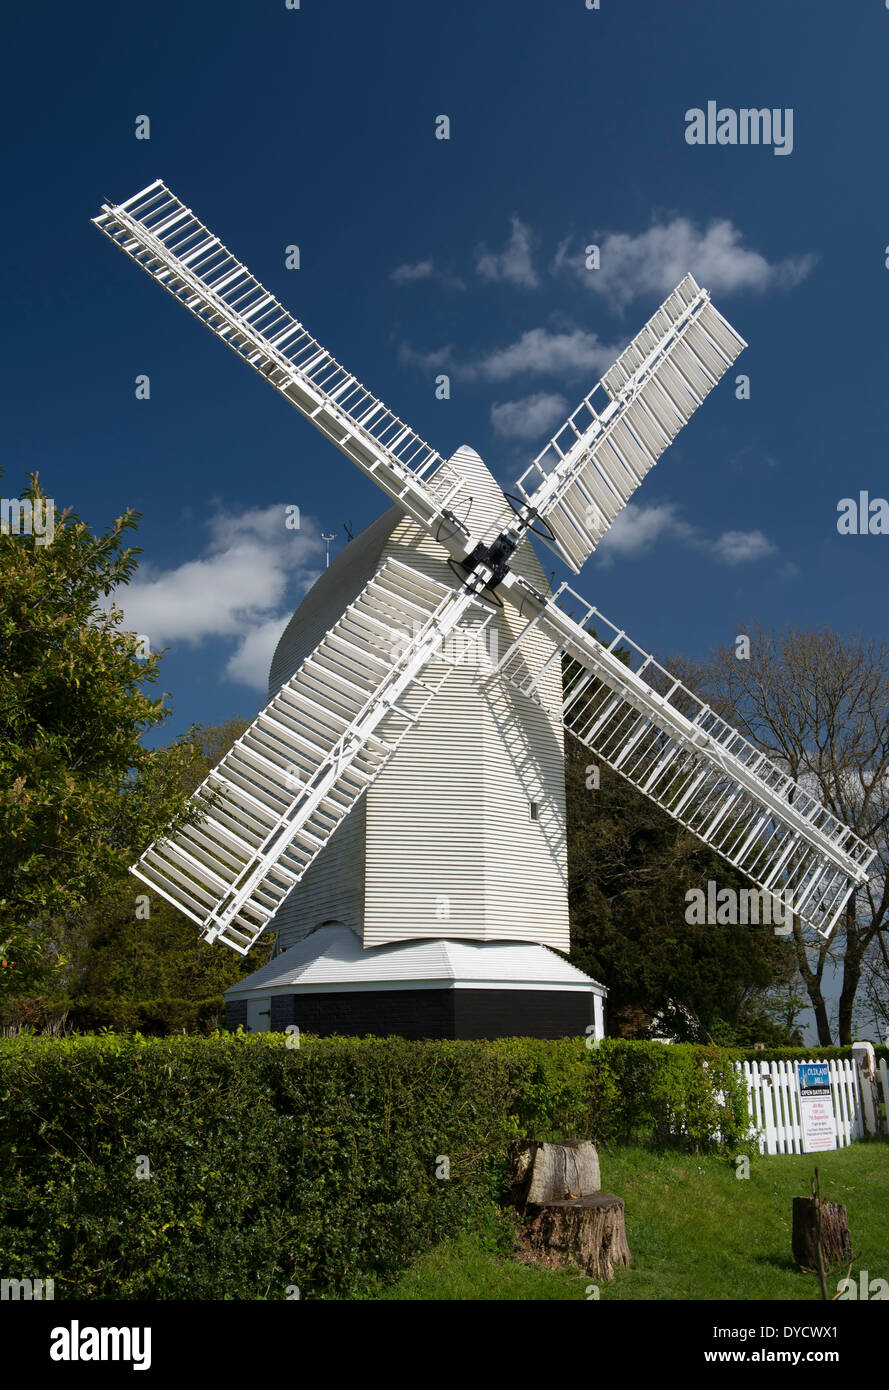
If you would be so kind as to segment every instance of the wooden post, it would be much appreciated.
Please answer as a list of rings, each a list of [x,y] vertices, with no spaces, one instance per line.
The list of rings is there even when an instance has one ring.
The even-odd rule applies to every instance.
[[[883,1132],[883,1123],[874,1047],[870,1042],[855,1042],[853,1046],[853,1054],[858,1068],[859,1091],[861,1102],[861,1117],[863,1132],[868,1137],[881,1137]]]
[[[845,1205],[822,1200],[820,1193],[820,1181],[817,1166],[812,1182],[812,1196],[793,1198],[792,1250],[794,1259],[803,1270],[818,1273],[824,1300],[829,1299],[826,1284],[826,1275],[832,1267],[850,1263],[853,1257]]]
[[[599,1191],[601,1187],[600,1167],[596,1148],[590,1141],[571,1141],[561,1144],[553,1144],[536,1141],[517,1141],[511,1146],[510,1157],[511,1200],[517,1205],[524,1206],[529,1203],[539,1205],[551,1201],[589,1196]]]

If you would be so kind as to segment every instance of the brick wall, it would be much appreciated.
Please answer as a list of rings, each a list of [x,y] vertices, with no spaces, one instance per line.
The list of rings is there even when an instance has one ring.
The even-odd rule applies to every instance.
[[[304,1032],[325,1036],[333,1034],[352,1036],[393,1034],[411,1039],[432,1038],[491,1038],[510,1036],[553,1038],[582,1035],[593,1020],[593,995],[541,990],[395,990],[272,995],[270,1022],[272,1031],[282,1031],[293,1022]],[[247,1007],[245,999],[227,1004],[226,1027],[233,1030],[240,1022],[246,1027]]]
[[[225,1026],[228,1031],[235,1031],[239,1025],[247,1027],[247,1002],[245,998],[232,1001],[226,1001],[226,1011]]]

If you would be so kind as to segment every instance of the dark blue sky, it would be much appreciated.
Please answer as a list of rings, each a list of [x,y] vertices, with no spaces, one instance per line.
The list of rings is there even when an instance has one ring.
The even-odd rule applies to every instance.
[[[860,490],[887,497],[885,426],[887,243],[886,157],[889,13],[881,3],[602,0],[599,12],[576,0],[430,4],[399,0],[201,5],[161,0],[151,5],[25,6],[7,17],[4,92],[5,494],[36,468],[51,495],[100,528],[129,505],[143,512],[137,613],[156,645],[172,645],[162,675],[176,712],[167,731],[256,709],[273,632],[319,565],[318,532],[366,525],[386,504],[371,483],[89,225],[103,198],[121,200],[161,176],[331,351],[445,455],[469,442],[508,486],[602,372],[602,351],[631,337],[687,268],[713,290],[715,303],[751,344],[736,366],[751,378],[751,400],[738,401],[728,376],[642,486],[627,523],[575,584],[644,647],[699,656],[757,620],[768,626],[827,624],[886,636],[887,537],[837,535],[837,500]],[[685,111],[713,100],[721,106],[794,109],[793,150],[686,144]],[[601,282],[571,270],[573,256],[594,240],[604,250]],[[275,520],[287,503],[301,507],[304,531],[285,534]],[[453,375],[451,400],[436,401],[432,382],[443,361]],[[284,246],[300,245],[301,270],[284,269]],[[451,140],[434,139],[434,118],[450,116]],[[150,375],[151,400],[135,399],[135,377]],[[137,116],[150,116],[151,140],[135,139]]]

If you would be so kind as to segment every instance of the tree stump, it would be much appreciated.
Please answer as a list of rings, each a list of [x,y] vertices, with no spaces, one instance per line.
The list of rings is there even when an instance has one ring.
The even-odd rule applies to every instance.
[[[601,1189],[601,1180],[598,1156],[594,1145],[588,1141],[571,1141],[561,1144],[554,1144],[537,1141],[516,1141],[510,1149],[510,1198],[515,1205],[523,1207],[529,1203],[539,1205],[552,1201],[590,1196]]]
[[[601,1282],[612,1282],[615,1268],[630,1265],[631,1257],[626,1239],[623,1200],[611,1194],[601,1192],[581,1198],[555,1201],[526,1208],[521,1234],[521,1249],[524,1256],[555,1268],[571,1263]]]
[[[794,1197],[792,1217],[792,1251],[794,1259],[803,1269],[818,1272],[818,1206],[820,1201],[821,1247],[824,1269],[850,1263],[852,1259],[852,1248],[845,1206],[816,1198]]]
[[[575,1140],[563,1144],[517,1141],[511,1148],[510,1198],[522,1215],[519,1237],[519,1259],[538,1261],[553,1269],[572,1263],[601,1282],[613,1281],[615,1267],[630,1265],[631,1258],[626,1239],[622,1198],[602,1192],[598,1155],[592,1142]]]

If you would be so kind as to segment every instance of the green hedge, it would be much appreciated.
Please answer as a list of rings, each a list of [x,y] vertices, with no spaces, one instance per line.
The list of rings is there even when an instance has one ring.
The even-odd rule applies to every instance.
[[[747,1048],[730,1050],[731,1056],[743,1061],[801,1060],[837,1060],[843,1058],[852,1058],[855,1054],[852,1046],[834,1046],[826,1047],[816,1044],[806,1047],[771,1047],[761,1050]],[[875,1045],[875,1054],[878,1059],[882,1057],[889,1061],[889,1046]]]
[[[152,1036],[166,1036],[173,1033],[211,1033],[225,1024],[225,1001],[220,994],[199,1000],[171,997],[142,1000],[129,1000],[114,996],[86,1000],[45,996],[16,996],[0,1002],[0,1026],[11,1029],[22,1027],[37,1031],[89,1033],[110,1030],[121,1033],[136,1032]]]
[[[216,1035],[207,1038],[112,1036],[59,1039],[21,1037],[0,1042],[0,1245],[3,1277],[52,1277],[57,1297],[282,1299],[293,1285],[306,1297],[359,1294],[374,1279],[391,1277],[426,1248],[469,1227],[508,1240],[508,1222],[499,1213],[509,1139],[587,1137],[604,1144],[634,1137],[698,1148],[718,1126],[724,1151],[736,1152],[747,1107],[718,1050],[608,1041],[589,1049],[584,1041],[410,1042],[400,1039],[305,1039],[292,1050],[282,1035]],[[727,1103],[717,1106],[708,1078],[727,1091]],[[139,1178],[141,1155],[148,1159],[151,1176]],[[450,1178],[439,1177],[442,1156],[450,1161]]]

